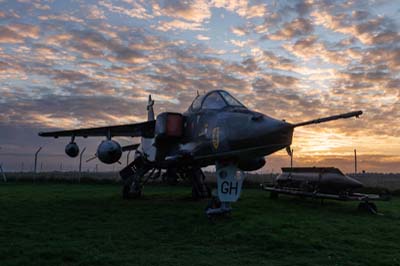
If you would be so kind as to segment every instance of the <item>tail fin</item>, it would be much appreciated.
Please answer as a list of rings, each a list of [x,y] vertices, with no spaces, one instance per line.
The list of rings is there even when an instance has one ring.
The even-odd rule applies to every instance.
[[[138,147],[139,153],[137,153],[137,154],[141,154],[146,157],[147,160],[151,161],[155,161],[156,149],[154,145],[153,147],[154,142],[154,138],[146,138],[142,137],[140,146]],[[147,110],[148,112],[148,121],[153,121],[155,120],[154,109],[153,111],[154,100],[152,100],[151,93],[148,98]],[[136,156],[136,152],[135,155]]]
[[[154,99],[153,101],[150,93],[148,100],[147,108],[148,114],[148,121],[153,121],[155,120],[153,107],[154,103]]]

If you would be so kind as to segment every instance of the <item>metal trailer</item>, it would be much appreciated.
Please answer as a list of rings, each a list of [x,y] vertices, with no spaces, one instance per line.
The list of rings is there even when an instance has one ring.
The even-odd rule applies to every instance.
[[[372,201],[387,201],[391,199],[390,194],[373,194],[353,193],[333,194],[329,194],[316,192],[310,192],[304,191],[300,189],[283,187],[281,188],[275,187],[273,186],[261,185],[262,189],[270,192],[271,198],[278,198],[278,195],[281,194],[312,198],[317,199],[326,199],[342,201],[356,201],[360,202],[357,209],[367,211],[373,214],[378,214],[378,210],[376,204]]]

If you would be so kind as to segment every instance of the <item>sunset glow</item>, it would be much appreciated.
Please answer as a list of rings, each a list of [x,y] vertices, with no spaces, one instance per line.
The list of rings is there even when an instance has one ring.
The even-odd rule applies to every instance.
[[[360,168],[367,171],[400,172],[400,9],[397,1],[321,1],[314,0],[282,1],[213,0],[173,1],[133,0],[111,1],[22,1],[0,1],[0,118],[0,161],[10,170],[19,170],[22,161],[29,160],[25,165],[31,164],[31,156],[39,146],[44,146],[42,161],[48,170],[58,169],[61,157],[71,168],[77,163],[63,154],[66,140],[40,139],[37,132],[59,128],[72,128],[140,122],[146,120],[146,106],[148,94],[153,94],[156,114],[165,111],[184,112],[197,94],[216,89],[225,89],[247,106],[270,116],[292,122],[300,122],[315,118],[361,109],[365,113],[358,119],[344,120],[296,129],[293,144],[296,165],[337,166],[345,171],[353,171],[353,150],[358,150]],[[284,150],[267,159],[267,164],[263,171],[278,171],[280,167],[288,165],[289,159]],[[93,153],[101,139],[78,140]],[[123,139],[126,145],[133,140]]]

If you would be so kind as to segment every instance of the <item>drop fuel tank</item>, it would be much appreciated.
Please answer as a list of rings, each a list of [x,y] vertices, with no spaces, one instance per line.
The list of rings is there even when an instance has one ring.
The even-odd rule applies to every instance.
[[[346,191],[350,191],[363,187],[362,183],[357,180],[342,173],[338,168],[332,167],[296,167],[290,168],[282,168],[282,173],[276,179],[276,183],[278,187],[295,188],[310,192],[316,191],[324,193],[338,193]]]

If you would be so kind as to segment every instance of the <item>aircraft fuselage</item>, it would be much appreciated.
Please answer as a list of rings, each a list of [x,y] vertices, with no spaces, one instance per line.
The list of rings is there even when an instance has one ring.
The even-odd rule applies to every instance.
[[[190,153],[191,157],[198,161],[201,166],[205,166],[213,164],[218,160],[230,159],[236,161],[254,159],[266,156],[291,145],[293,133],[293,128],[290,124],[244,108],[238,107],[227,107],[226,109],[220,110],[202,110],[198,112],[188,112],[184,114],[185,120],[185,133],[181,143],[180,142],[178,152],[185,154]]]

